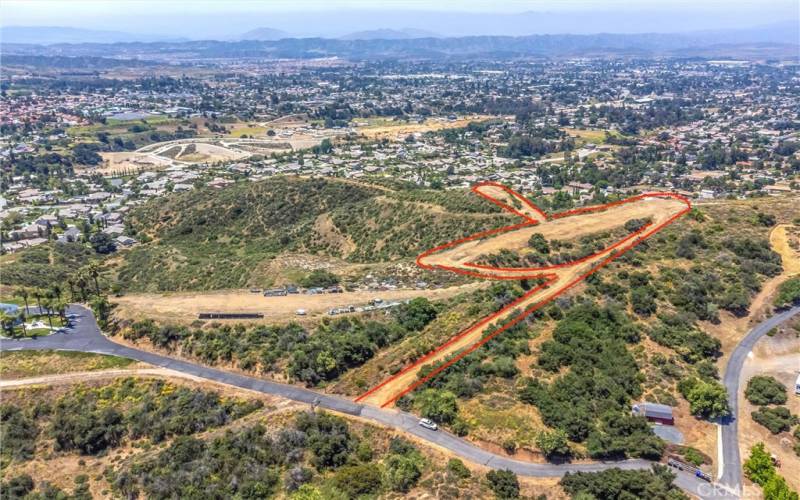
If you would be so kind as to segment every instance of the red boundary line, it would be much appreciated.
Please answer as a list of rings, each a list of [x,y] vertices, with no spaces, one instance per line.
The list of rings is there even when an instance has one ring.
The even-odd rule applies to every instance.
[[[360,401],[412,369],[420,365],[453,343],[512,309],[536,293],[557,281],[555,274],[543,274],[542,271],[576,265],[610,251],[609,256],[580,276],[570,282],[550,296],[536,303],[511,319],[505,324],[462,351],[452,358],[383,403],[382,408],[390,405],[400,398],[411,392],[489,341],[496,336],[515,325],[577,284],[673,222],[691,209],[691,204],[687,198],[676,193],[666,192],[658,192],[646,193],[622,200],[591,207],[584,207],[554,214],[548,218],[551,220],[589,212],[594,212],[647,198],[674,198],[683,202],[688,206],[659,225],[654,227],[649,223],[613,245],[592,255],[567,263],[536,268],[502,268],[466,263],[467,266],[489,270],[504,271],[531,271],[532,275],[503,276],[470,271],[450,266],[437,265],[433,266],[422,263],[422,259],[432,254],[472,240],[537,224],[540,222],[520,212],[508,205],[480,191],[483,186],[493,186],[501,189],[515,198],[523,201],[533,210],[543,216],[544,220],[548,219],[545,213],[520,194],[503,185],[491,182],[483,182],[472,187],[473,192],[507,210],[525,219],[525,222],[477,233],[436,247],[420,254],[416,260],[418,266],[428,269],[442,269],[470,276],[499,280],[520,280],[534,278],[546,279],[544,283],[532,289],[511,303],[467,328],[360,396],[355,401]],[[634,239],[630,246],[622,246]],[[649,233],[642,236],[647,229],[652,229]]]

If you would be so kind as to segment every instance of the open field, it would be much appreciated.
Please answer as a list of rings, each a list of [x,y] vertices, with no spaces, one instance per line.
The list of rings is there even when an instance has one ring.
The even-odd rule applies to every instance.
[[[647,196],[632,198],[614,206],[598,207],[548,216],[518,194],[502,186],[484,183],[473,188],[476,193],[493,201],[507,210],[520,216],[522,220],[519,224],[495,231],[481,233],[443,245],[422,254],[417,261],[422,267],[441,269],[477,277],[515,280],[530,279],[544,282],[499,311],[463,331],[438,348],[361,396],[358,400],[382,406],[388,406],[497,334],[519,322],[527,315],[582,281],[589,275],[641,241],[653,235],[690,209],[687,201],[673,196]],[[527,246],[529,238],[535,233],[541,234],[546,238],[574,238],[620,227],[630,220],[646,218],[652,221],[613,245],[582,259],[560,265],[534,268],[507,268],[480,266],[473,263],[480,256],[503,249],[519,250]],[[418,380],[418,373],[424,364],[435,365],[454,355],[458,355],[431,372],[427,377]]]
[[[379,298],[386,302],[407,300],[418,297],[425,297],[431,300],[443,299],[474,290],[481,286],[480,282],[466,285],[426,290],[408,289],[388,291],[359,291],[310,295],[302,294],[291,294],[286,296],[266,297],[259,293],[251,293],[245,290],[201,293],[151,294],[134,294],[112,299],[118,306],[115,312],[119,318],[136,320],[145,317],[164,322],[187,324],[197,320],[199,312],[223,312],[264,313],[264,318],[255,322],[273,323],[277,320],[286,321],[299,318],[296,314],[297,309],[305,309],[307,314],[304,318],[311,319],[326,315],[331,308],[338,307],[366,305],[371,300]]]
[[[422,123],[415,123],[393,122],[382,119],[370,122],[368,118],[365,122],[370,124],[360,127],[356,127],[356,132],[370,139],[386,138],[396,140],[403,140],[408,134],[430,132],[447,129],[464,127],[471,122],[482,121],[492,119],[497,117],[486,115],[473,115],[461,118],[454,120],[448,120],[444,118],[431,118]]]

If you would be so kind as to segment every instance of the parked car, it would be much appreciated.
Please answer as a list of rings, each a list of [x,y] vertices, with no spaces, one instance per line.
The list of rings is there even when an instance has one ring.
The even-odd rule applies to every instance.
[[[307,314],[306,310],[301,308],[296,310],[296,315],[299,316],[304,316]]]
[[[419,425],[427,429],[435,431],[438,430],[438,425],[430,419],[424,418],[419,421]]]

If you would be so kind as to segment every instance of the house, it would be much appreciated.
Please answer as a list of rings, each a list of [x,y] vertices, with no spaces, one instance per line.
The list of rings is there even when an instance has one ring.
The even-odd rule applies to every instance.
[[[63,243],[77,242],[80,238],[82,234],[80,230],[76,226],[71,226],[66,229],[58,238],[58,242]]]
[[[674,425],[674,420],[672,407],[662,404],[642,402],[642,403],[633,404],[631,413],[636,416],[643,416],[649,421],[667,425]]]
[[[128,236],[121,235],[116,238],[115,237],[115,242],[122,246],[127,247],[134,245],[137,241],[134,239]]]

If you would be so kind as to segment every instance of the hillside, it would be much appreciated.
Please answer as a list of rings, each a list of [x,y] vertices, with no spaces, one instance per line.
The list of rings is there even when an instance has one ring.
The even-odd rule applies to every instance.
[[[131,224],[139,239],[147,242],[126,253],[124,259],[115,263],[122,290],[137,291],[204,290],[270,285],[276,269],[269,269],[271,261],[281,254],[310,254],[357,264],[405,261],[442,242],[480,230],[507,224],[512,219],[498,213],[496,207],[464,191],[448,192],[399,187],[392,188],[340,180],[289,178],[278,178],[253,183],[239,183],[220,190],[206,189],[173,195],[156,203],[148,203],[132,212]]]

